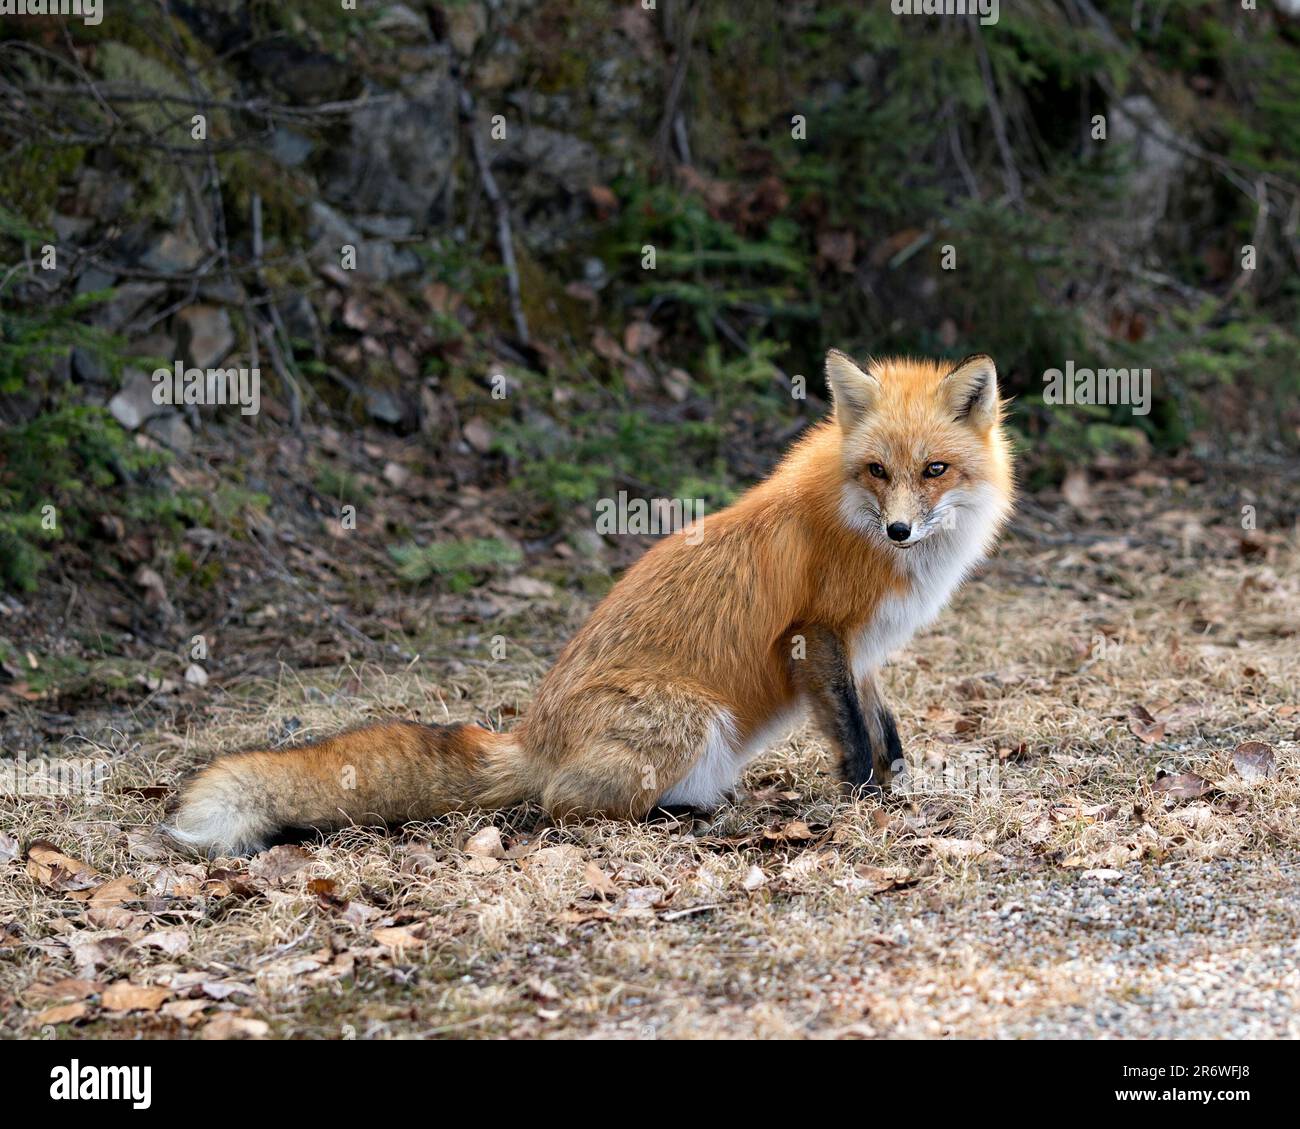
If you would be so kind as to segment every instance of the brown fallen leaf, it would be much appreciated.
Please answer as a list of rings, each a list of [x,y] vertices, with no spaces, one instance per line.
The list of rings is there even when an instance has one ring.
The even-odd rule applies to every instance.
[[[865,888],[872,893],[881,893],[914,885],[917,880],[906,867],[893,867],[883,868],[859,863],[854,869],[856,876],[868,884]]]
[[[612,877],[608,874],[595,862],[588,862],[584,872],[584,880],[590,888],[587,896],[610,900],[614,899],[619,894],[619,887]]]
[[[180,867],[163,866],[149,869],[147,884],[147,893],[169,900],[197,897],[202,892],[214,893],[209,887],[205,892],[205,883],[220,881],[221,876],[233,873],[220,869],[208,872],[206,868],[184,866]]]
[[[33,985],[28,991],[29,995],[36,999],[62,1000],[85,999],[102,991],[104,985],[94,980],[71,978],[65,978],[52,983]]]
[[[1129,862],[1142,856],[1140,850],[1125,844],[1115,844],[1107,848],[1089,855],[1077,855],[1067,858],[1062,864],[1064,868],[1089,870],[1102,869],[1120,869]]]
[[[840,858],[837,851],[809,850],[800,853],[786,863],[782,870],[781,877],[788,880],[806,877],[833,865]]]
[[[207,895],[220,898],[227,897],[250,899],[262,896],[262,891],[255,885],[249,881],[249,875],[223,868],[213,871],[201,885],[202,891]],[[188,888],[184,888],[183,896],[189,896]]]
[[[582,848],[568,844],[560,844],[541,848],[520,857],[520,863],[527,869],[537,868],[556,869],[575,869],[580,865],[584,866],[588,856]]]
[[[281,844],[261,853],[249,860],[248,867],[249,875],[254,878],[273,883],[281,881],[307,866],[311,861],[311,856],[302,848],[288,844]]]
[[[523,993],[525,997],[544,1002],[554,1001],[561,998],[561,993],[551,980],[545,980],[539,977],[532,977],[525,986]]]
[[[77,971],[82,974],[81,978],[89,979],[92,974],[116,961],[130,948],[131,942],[127,937],[118,935],[109,935],[96,937],[70,936],[67,940]]]
[[[1129,729],[1144,744],[1150,745],[1162,739],[1165,734],[1165,722],[1159,721],[1144,707],[1140,705],[1135,705],[1130,712]]]
[[[871,814],[872,823],[876,830],[885,833],[900,834],[907,831],[907,822],[897,816],[889,814],[882,808],[876,808]]]
[[[1202,803],[1194,803],[1173,813],[1171,817],[1183,825],[1195,828],[1204,828],[1212,825],[1215,819],[1215,812],[1209,805]]]
[[[1116,804],[1090,804],[1083,800],[1071,797],[1065,799],[1052,805],[1050,812],[1051,818],[1060,823],[1090,823],[1113,819],[1119,811]]]
[[[190,934],[185,930],[181,929],[156,930],[135,942],[135,948],[155,948],[171,956],[175,956],[185,953],[190,947]]]
[[[491,873],[501,868],[503,864],[501,860],[496,858],[472,855],[462,860],[461,869],[469,874],[484,874]]]
[[[163,1005],[160,1010],[162,1015],[179,1020],[186,1026],[194,1026],[200,1021],[201,1013],[207,1008],[212,1007],[212,1002],[205,999],[187,999],[171,1001]]]
[[[1154,791],[1178,800],[1188,800],[1200,798],[1215,792],[1216,788],[1210,781],[1194,773],[1170,774],[1162,772],[1158,774],[1153,786]]]
[[[308,974],[307,981],[314,983],[321,983],[353,974],[355,967],[355,955],[346,952],[336,955],[332,961],[315,972]]]
[[[417,874],[427,874],[434,873],[445,865],[443,861],[439,856],[428,844],[420,843],[411,843],[402,849],[400,866],[401,870]]]
[[[1251,741],[1239,744],[1233,751],[1233,765],[1238,775],[1248,782],[1252,782],[1273,777],[1277,774],[1276,759],[1272,748],[1266,743]]]
[[[250,1039],[262,1039],[267,1037],[270,1031],[269,1024],[261,1020],[226,1014],[211,1019],[199,1032],[199,1038],[206,1040]]]
[[[793,820],[778,828],[768,828],[763,831],[763,839],[769,842],[797,842],[811,840],[815,836],[807,823],[799,820]]]
[[[98,930],[115,930],[124,934],[133,935],[148,921],[147,915],[137,914],[120,906],[110,905],[108,906],[89,906],[86,911],[86,921],[89,926]]]
[[[774,786],[770,786],[749,792],[747,799],[749,803],[757,807],[780,807],[801,799],[801,793],[794,791]]]
[[[598,327],[595,331],[592,338],[592,346],[599,356],[613,364],[619,365],[627,363],[630,359],[618,342],[604,327]]]
[[[107,1010],[117,1012],[140,1011],[157,1011],[173,994],[170,989],[158,987],[134,985],[127,981],[119,981],[107,986],[101,997],[101,1004]]]
[[[238,981],[227,980],[223,981],[205,981],[200,984],[200,990],[203,994],[211,999],[221,1001],[237,995],[254,995],[254,991],[250,985]]]
[[[407,925],[375,928],[372,932],[373,939],[383,946],[399,951],[406,948],[420,946],[426,942],[426,922],[417,922]]]
[[[36,1015],[34,1021],[37,1026],[56,1025],[62,1023],[73,1022],[86,1016],[89,1009],[86,1003],[79,1001],[50,1007],[44,1010]]]
[[[616,916],[628,916],[632,917],[652,915],[655,909],[664,905],[665,892],[657,887],[647,886],[630,888],[624,892],[610,912]]]
[[[90,906],[118,906],[125,902],[138,900],[141,890],[141,885],[137,879],[128,875],[112,879],[97,886],[90,892],[89,901]]]
[[[917,844],[929,847],[936,856],[945,859],[981,859],[991,861],[1001,858],[999,854],[980,841],[945,837],[928,837],[916,840]]]
[[[580,925],[598,921],[611,921],[611,915],[606,909],[594,908],[571,908],[561,912],[554,920],[558,923],[568,925]]]
[[[505,855],[505,849],[499,829],[493,825],[482,829],[468,839],[464,848],[465,853],[476,857],[490,859],[502,859]]]
[[[27,873],[37,882],[50,889],[62,891],[80,891],[96,887],[105,881],[106,877],[87,864],[63,853],[46,840],[35,840],[28,849],[26,864]]]

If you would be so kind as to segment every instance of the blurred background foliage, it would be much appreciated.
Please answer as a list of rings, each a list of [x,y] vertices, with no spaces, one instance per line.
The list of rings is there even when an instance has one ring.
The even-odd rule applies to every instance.
[[[147,524],[154,535],[214,524],[233,534],[279,498],[274,483],[249,481],[240,459],[252,444],[306,436],[301,459],[279,465],[312,504],[361,492],[316,455],[318,429],[415,437],[425,469],[451,492],[498,491],[504,523],[531,539],[561,536],[613,490],[724,502],[768,468],[786,443],[825,409],[820,359],[831,345],[861,354],[995,355],[1034,486],[1057,481],[1072,465],[1162,456],[1292,459],[1297,439],[1297,225],[1300,220],[1300,19],[1291,2],[1249,8],[1223,0],[1004,0],[998,23],[894,14],[888,1],[662,0],[654,7],[592,0],[451,0],[381,4],[115,0],[99,26],[45,17],[5,18],[0,56],[0,584],[30,590],[55,548],[40,507],[57,506],[59,566],[111,567],[112,555],[84,551],[96,531]],[[263,412],[151,410],[146,373],[178,358],[197,365],[259,365]],[[1152,369],[1153,412],[1045,404],[1041,374],[1070,362]],[[491,536],[449,550],[411,540],[397,522],[390,556],[407,581],[442,574],[462,586],[513,551]],[[206,489],[174,469],[205,466]],[[342,246],[357,248],[356,270],[344,269]]]

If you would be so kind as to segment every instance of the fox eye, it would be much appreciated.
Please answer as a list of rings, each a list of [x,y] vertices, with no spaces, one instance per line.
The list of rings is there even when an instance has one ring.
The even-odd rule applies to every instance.
[[[885,468],[880,463],[873,462],[868,464],[867,469],[873,476],[879,479],[885,479],[887,475]]]
[[[923,472],[923,477],[928,478],[936,478],[942,476],[948,468],[949,464],[937,461],[927,465]]]

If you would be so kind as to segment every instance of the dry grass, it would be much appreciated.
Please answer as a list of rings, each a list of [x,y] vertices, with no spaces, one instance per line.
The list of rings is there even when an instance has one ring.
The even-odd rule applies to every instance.
[[[751,767],[742,801],[705,822],[546,828],[532,812],[465,816],[388,835],[359,829],[241,863],[205,866],[159,850],[149,839],[161,799],[147,790],[215,752],[266,741],[268,730],[297,717],[304,737],[378,715],[477,718],[524,704],[543,664],[519,646],[500,664],[348,670],[306,682],[287,668],[277,684],[242,687],[237,698],[213,692],[210,724],[197,734],[158,733],[139,748],[102,736],[93,747],[113,768],[106,797],[13,797],[2,801],[11,860],[0,866],[0,1029],[7,1035],[131,1035],[752,1037],[1297,1034],[1295,870],[1300,854],[1298,745],[1300,586],[1294,545],[1278,547],[1271,563],[1195,550],[1186,557],[1105,539],[1046,546],[1015,540],[889,672],[887,682],[913,762],[962,767],[963,787],[875,803],[849,803],[831,781],[820,743],[805,729]],[[80,881],[23,862],[22,848],[42,838],[100,873]],[[1248,738],[1273,746],[1277,775],[1250,783],[1233,769],[1232,748]],[[1217,786],[1203,798],[1178,799],[1153,789],[1159,770],[1197,773]],[[505,858],[480,835],[500,827]]]

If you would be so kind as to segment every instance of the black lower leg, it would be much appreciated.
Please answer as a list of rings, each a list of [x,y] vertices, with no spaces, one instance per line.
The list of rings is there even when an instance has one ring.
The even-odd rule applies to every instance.
[[[877,750],[881,760],[881,765],[886,772],[892,771],[895,764],[904,758],[896,722],[892,713],[882,705],[877,710],[877,719],[882,737],[881,748]]]
[[[856,788],[874,787],[879,781],[875,766],[877,756],[859,695],[852,674],[850,661],[842,642],[832,632],[822,629],[809,629],[802,635],[806,642],[806,655],[792,662],[792,672],[797,684],[810,702],[822,730],[837,749],[842,779]]]
[[[838,742],[842,750],[842,776],[847,783],[856,788],[876,787],[879,783],[876,771],[876,754],[855,688],[850,680],[847,685],[836,687],[838,721],[837,728]]]

